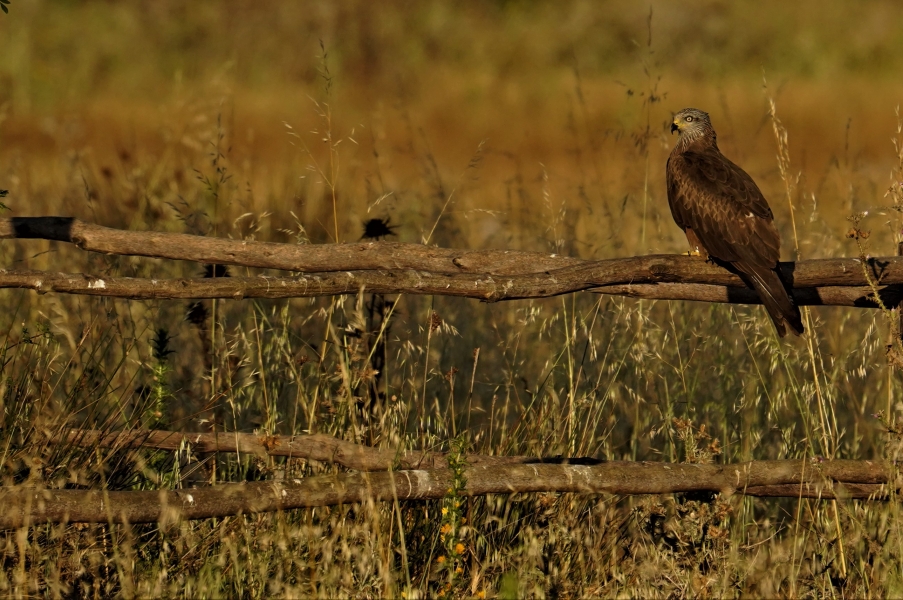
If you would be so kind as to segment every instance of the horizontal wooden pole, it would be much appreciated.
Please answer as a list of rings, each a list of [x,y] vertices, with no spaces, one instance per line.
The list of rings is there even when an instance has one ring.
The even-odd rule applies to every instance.
[[[391,273],[413,272],[434,278],[423,285],[439,284],[439,275],[490,275],[493,279],[484,281],[481,293],[505,295],[502,291],[486,292],[492,286],[504,290],[510,283],[500,275],[537,276],[533,279],[515,279],[509,285],[534,288],[547,287],[551,296],[557,290],[576,291],[574,285],[604,286],[655,283],[689,283],[743,287],[739,278],[721,267],[699,258],[680,255],[655,255],[592,261],[545,253],[504,250],[460,250],[397,242],[374,242],[339,244],[290,244],[224,239],[173,233],[127,231],[99,226],[68,217],[15,217],[0,220],[0,239],[45,239],[72,243],[85,250],[109,254],[130,255],[275,269],[317,274],[364,271]],[[781,274],[791,288],[807,288],[827,286],[864,286],[869,284],[863,272],[863,263],[858,257],[780,263]],[[903,257],[875,257],[865,261],[869,276],[881,285],[903,284]],[[537,297],[535,289],[526,297]]]
[[[677,283],[618,285],[597,287],[587,290],[597,293],[647,299],[700,301],[714,303],[749,304],[761,304],[760,298],[754,290],[747,288],[701,284]],[[875,308],[879,307],[871,288],[867,286],[825,286],[792,289],[791,294],[797,306],[842,306],[864,308]],[[877,286],[880,299],[886,308],[896,308],[903,299],[903,285],[899,284]]]
[[[579,273],[565,277],[560,273],[515,275],[501,277],[469,274],[440,274],[412,271],[365,271],[307,274],[296,277],[271,277],[267,276],[204,278],[156,279],[118,277],[99,277],[81,274],[0,270],[0,288],[30,289],[40,293],[62,293],[131,299],[226,299],[265,298],[278,299],[356,294],[360,292],[388,294],[437,295],[471,298],[489,302],[533,298],[542,298],[582,291],[641,298],[760,304],[758,296],[749,288],[693,283],[671,283],[598,285],[601,278],[583,279]],[[828,305],[876,308],[871,288],[864,286],[829,286],[820,288],[802,288],[791,291],[798,305]],[[895,308],[903,296],[903,284],[881,285],[878,292],[886,306]],[[719,273],[715,279],[724,279]]]
[[[545,253],[498,250],[469,251],[448,249],[416,244],[389,242],[368,242],[337,244],[290,244],[226,239],[175,233],[130,231],[104,227],[68,217],[15,217],[0,219],[0,239],[43,239],[72,243],[84,250],[93,252],[183,260],[202,263],[268,268],[300,272],[331,272],[335,271],[416,269],[438,273],[518,273],[551,270],[585,262],[579,259]]]
[[[446,468],[367,473],[352,473],[273,481],[229,484],[172,491],[120,491],[41,489],[26,485],[0,488],[0,527],[5,529],[45,523],[103,522],[122,523],[172,522],[182,519],[196,519],[355,503],[438,499],[444,497],[452,484],[452,471]],[[892,470],[889,464],[879,461],[834,460],[817,462],[797,460],[782,460],[719,465],[642,462],[605,462],[597,465],[553,464],[476,465],[465,468],[466,485],[461,496],[542,492],[598,494],[662,494],[694,492],[816,498],[861,498],[882,497]]]

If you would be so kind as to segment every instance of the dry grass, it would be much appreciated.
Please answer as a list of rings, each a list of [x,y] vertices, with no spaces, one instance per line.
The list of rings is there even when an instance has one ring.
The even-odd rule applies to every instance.
[[[548,4],[387,4],[377,15],[367,2],[324,3],[272,2],[268,12],[237,2],[174,2],[42,4],[16,0],[0,24],[0,182],[14,215],[66,214],[107,225],[303,243],[358,240],[367,218],[390,218],[400,240],[461,247],[509,247],[599,258],[685,250],[666,206],[663,181],[669,112],[691,104],[711,111],[724,151],[751,172],[771,200],[789,259],[794,253],[793,208],[800,255],[806,258],[860,254],[846,217],[868,211],[857,226],[872,232],[862,252],[894,254],[900,231],[899,200],[900,159],[887,138],[900,135],[893,109],[901,99],[898,4],[888,2],[825,12],[818,3],[696,3],[687,8],[654,3],[651,42],[647,8],[631,2]],[[494,305],[444,298],[355,298],[278,302],[131,302],[2,291],[1,447],[4,484],[39,480],[48,485],[140,489],[316,473],[324,467],[235,457],[96,452],[47,445],[44,436],[66,426],[327,432],[375,445],[676,461],[899,456],[900,380],[884,360],[889,326],[881,311],[811,310],[807,340],[778,340],[760,308],[619,300],[586,295]],[[0,533],[0,590],[7,595],[394,596],[893,596],[903,594],[903,517],[898,504],[693,497],[627,498],[540,494],[467,500],[453,495],[440,502],[353,506],[182,524],[178,527],[47,526]],[[43,241],[0,245],[4,266],[170,277],[203,271],[198,265],[92,255]],[[787,138],[768,114],[772,97]]]

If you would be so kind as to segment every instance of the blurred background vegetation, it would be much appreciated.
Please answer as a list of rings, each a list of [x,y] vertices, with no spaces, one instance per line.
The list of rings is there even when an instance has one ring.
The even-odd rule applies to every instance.
[[[887,190],[901,179],[897,106],[903,98],[903,4],[897,2],[557,1],[150,1],[15,0],[0,21],[0,187],[10,190],[8,216],[67,215],[108,226],[305,243],[358,241],[368,218],[389,219],[398,240],[455,247],[539,250],[598,259],[686,249],[669,213],[663,181],[671,113],[689,105],[710,111],[724,153],[751,173],[769,199],[784,239],[784,259],[860,255],[846,217],[868,211],[860,226],[874,231],[864,252],[894,255],[902,226]],[[401,298],[386,314],[373,297],[272,302],[130,302],[2,291],[4,481],[135,489],[330,471],[324,466],[217,457],[190,475],[158,455],[89,452],[48,443],[47,436],[73,424],[115,430],[145,426],[191,431],[327,432],[373,445],[446,448],[463,431],[470,451],[697,461],[703,447],[722,462],[768,458],[886,456],[899,410],[900,380],[883,358],[889,323],[877,310],[814,309],[804,340],[778,340],[761,308],[597,298],[590,295],[489,305],[449,298]],[[3,534],[4,591],[53,594],[366,595],[711,595],[891,595],[903,591],[903,524],[896,505],[738,499],[532,497],[471,500],[460,538],[467,552],[438,574],[434,565],[443,523],[438,503],[403,505],[404,529],[398,532],[391,507],[297,511],[289,515],[196,523],[176,531],[106,527],[47,527]],[[201,266],[146,259],[89,255],[59,243],[25,241],[0,244],[3,266],[129,276],[201,276]],[[770,99],[788,135],[791,171],[781,177]]]
[[[507,218],[530,218],[522,202],[504,205],[516,178],[535,191],[544,166],[556,202],[582,209],[573,187],[582,189],[584,205],[635,204],[644,186],[651,195],[647,214],[654,231],[642,251],[671,249],[679,241],[663,203],[662,164],[671,142],[664,126],[672,111],[692,104],[712,113],[724,150],[754,173],[776,205],[780,194],[763,75],[789,133],[793,163],[804,179],[797,192],[802,205],[825,201],[833,211],[859,212],[879,203],[895,156],[888,138],[896,126],[894,111],[903,87],[899,79],[903,34],[895,25],[903,9],[895,2],[836,3],[827,11],[817,2],[639,4],[632,2],[386,2],[377,8],[366,2],[196,2],[160,2],[21,2],[0,27],[4,52],[0,73],[4,157],[79,155],[82,169],[121,169],[124,156],[199,165],[218,116],[228,137],[228,157],[254,199],[248,210],[305,210],[305,225],[316,217],[315,192],[287,174],[308,157],[292,152],[284,123],[303,133],[324,128],[311,99],[330,105],[334,136],[352,136],[356,143],[344,150],[343,165],[363,187],[344,190],[344,236],[356,234],[361,211],[385,192],[396,196],[385,210],[412,211],[403,195],[425,176],[421,150],[433,155],[430,176],[451,189],[484,139],[480,184],[455,195],[458,213],[476,207],[506,210]],[[634,254],[633,237],[599,231],[593,219],[571,244],[583,255]],[[505,219],[472,216],[467,242],[538,246],[528,233],[500,232]],[[398,214],[401,239],[416,241],[425,223]],[[19,209],[48,210],[50,199],[23,197]],[[809,255],[826,251],[819,236],[805,236]],[[326,223],[308,228],[316,242],[328,239]],[[839,224],[832,213],[818,215],[832,227]],[[635,160],[649,146],[649,179],[645,160]],[[308,143],[315,154],[322,150],[314,135]]]

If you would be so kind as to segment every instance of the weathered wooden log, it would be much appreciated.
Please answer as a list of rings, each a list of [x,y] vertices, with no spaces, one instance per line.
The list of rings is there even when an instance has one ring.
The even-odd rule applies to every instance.
[[[669,300],[683,300],[716,303],[745,304],[761,304],[760,298],[754,290],[747,288],[687,283],[658,283],[654,284],[615,285],[590,288],[590,292],[635,298]],[[790,291],[797,306],[842,306],[864,308],[878,308],[872,288],[866,286],[826,286],[797,288]],[[896,308],[903,299],[903,285],[899,284],[877,286],[878,296],[886,308]]]
[[[296,277],[246,277],[155,279],[116,277],[97,277],[89,275],[35,271],[12,271],[0,269],[0,288],[30,289],[40,293],[63,293],[131,299],[224,299],[267,298],[278,299],[356,294],[360,292],[388,294],[437,295],[471,298],[489,302],[531,298],[542,298],[583,291],[640,298],[684,300],[746,304],[760,304],[757,294],[748,288],[694,283],[652,283],[600,285],[601,277],[586,278],[580,273],[559,273],[496,276],[465,274],[440,274],[415,271],[364,271],[307,274]],[[800,288],[790,291],[798,305],[828,305],[873,308],[877,307],[872,289],[866,286],[829,286],[816,288]],[[895,308],[903,297],[903,284],[879,285],[879,295],[887,308]],[[724,279],[720,273],[713,278]]]
[[[452,485],[452,472],[448,468],[407,470],[392,472],[339,474],[287,480],[231,484],[172,491],[119,491],[40,489],[28,486],[0,487],[0,528],[13,528],[44,523],[99,522],[125,523],[166,522],[344,504],[443,498]],[[817,498],[881,498],[900,489],[893,467],[886,462],[841,460],[823,461],[786,460],[782,461],[755,461],[730,465],[674,464],[647,462],[605,462],[597,465],[549,464],[479,465],[465,468],[466,484],[461,496],[531,492],[558,492],[592,494],[659,494],[693,492]]]
[[[68,217],[15,217],[0,220],[0,239],[45,239],[72,243],[85,250],[109,254],[142,256],[316,273],[377,270],[390,272],[415,271],[433,274],[454,274],[517,275],[544,273],[562,279],[593,282],[596,286],[664,282],[696,283],[744,287],[738,276],[700,258],[680,255],[659,255],[591,261],[545,253],[498,250],[460,250],[405,243],[385,242],[304,245],[224,239],[173,233],[125,231],[87,223]],[[868,285],[859,258],[843,258],[781,263],[780,268],[785,281],[793,288]],[[873,280],[882,285],[903,284],[903,257],[869,258],[866,266]]]
[[[471,251],[447,249],[416,244],[385,242],[303,245],[226,239],[174,233],[128,231],[105,227],[66,217],[16,217],[0,219],[0,239],[42,239],[73,243],[83,250],[108,254],[140,256],[306,272],[323,272],[363,270],[420,270],[438,273],[519,273],[551,270],[585,262],[577,259],[545,253],[498,250]]]

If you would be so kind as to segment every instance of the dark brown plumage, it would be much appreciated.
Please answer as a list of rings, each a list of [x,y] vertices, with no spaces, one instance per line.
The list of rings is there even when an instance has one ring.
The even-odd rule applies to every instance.
[[[799,310],[787,292],[777,270],[780,253],[780,236],[773,222],[773,214],[760,190],[748,174],[721,154],[716,142],[716,135],[707,113],[690,108],[676,113],[670,131],[679,133],[678,141],[668,160],[666,169],[668,197],[673,219],[684,231],[692,249],[706,254],[720,264],[738,273],[747,284],[757,291],[780,336],[785,336],[788,328],[798,336],[804,332]]]

